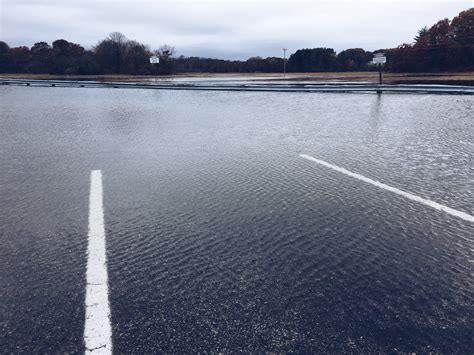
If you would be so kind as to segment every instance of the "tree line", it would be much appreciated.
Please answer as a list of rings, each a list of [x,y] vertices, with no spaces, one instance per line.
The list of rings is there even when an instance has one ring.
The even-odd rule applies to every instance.
[[[283,57],[253,57],[243,61],[195,57],[175,56],[175,51],[173,47],[165,45],[154,51],[150,50],[149,46],[127,38],[119,32],[114,32],[91,49],[86,49],[78,44],[59,39],[49,44],[45,42],[37,42],[30,48],[23,46],[11,48],[6,42],[0,41],[0,73],[39,73],[75,75],[124,74],[142,75],[196,72],[225,73],[281,72],[283,68]],[[470,71],[474,70],[474,7],[462,12],[451,21],[447,19],[441,20],[429,28],[423,27],[414,39],[414,43],[401,45],[394,48],[372,52],[359,48],[346,49],[338,53],[332,48],[316,48],[300,49],[291,55],[285,65],[289,72],[360,71],[374,70],[371,61],[375,52],[384,52],[387,56],[386,70],[394,72],[417,72]],[[148,61],[151,55],[160,56],[160,64],[154,66]]]
[[[413,44],[403,44],[394,49],[390,49],[386,50],[387,56],[387,70],[395,72],[415,72],[430,71],[434,72],[453,71],[470,71],[474,70],[474,7],[462,12],[451,21],[446,18],[438,22],[429,28],[425,26],[419,30]]]

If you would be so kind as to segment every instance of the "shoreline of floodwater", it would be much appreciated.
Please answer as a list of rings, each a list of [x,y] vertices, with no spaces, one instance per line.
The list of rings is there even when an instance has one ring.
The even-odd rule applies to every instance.
[[[317,73],[289,73],[285,74],[271,73],[186,73],[156,77],[157,81],[181,81],[185,80],[224,81],[261,81],[261,80],[278,82],[283,81],[290,81],[299,82],[303,81],[314,82],[352,82],[356,83],[363,82],[370,82],[377,83],[378,79],[378,72],[319,72]],[[435,84],[458,85],[474,86],[474,72],[468,72],[464,73],[383,73],[384,83],[391,84]],[[12,73],[10,74],[1,74],[0,78],[7,79],[32,79],[55,80],[96,81],[113,81],[145,83],[155,80],[155,76],[125,75],[61,75],[39,74],[28,74]]]

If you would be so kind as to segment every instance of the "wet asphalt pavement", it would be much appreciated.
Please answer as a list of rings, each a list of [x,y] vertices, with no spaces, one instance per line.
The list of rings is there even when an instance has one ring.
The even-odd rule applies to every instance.
[[[299,157],[304,153],[424,198],[472,215],[474,205],[472,96],[219,92],[191,92],[107,89],[0,87],[0,344],[2,353],[83,353],[90,170],[102,170],[113,348],[116,353],[272,352],[325,353],[412,352],[472,353],[474,346],[473,223],[455,217],[362,182]]]

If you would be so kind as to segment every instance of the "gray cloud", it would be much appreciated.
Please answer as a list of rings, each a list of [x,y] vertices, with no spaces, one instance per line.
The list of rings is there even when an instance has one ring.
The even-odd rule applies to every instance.
[[[42,40],[50,42],[62,38],[90,47],[113,31],[119,31],[132,38],[156,48],[164,43],[176,46],[178,54],[239,59],[255,56],[281,56],[281,48],[286,47],[292,52],[299,48],[321,46],[331,47],[339,51],[346,48],[361,47],[369,50],[392,47],[405,42],[410,42],[420,27],[432,24],[445,17],[451,18],[472,5],[471,0],[429,1],[423,0],[403,1],[348,1],[289,1],[234,1],[214,0],[200,1],[88,0],[0,0],[0,38],[13,46],[30,45]]]

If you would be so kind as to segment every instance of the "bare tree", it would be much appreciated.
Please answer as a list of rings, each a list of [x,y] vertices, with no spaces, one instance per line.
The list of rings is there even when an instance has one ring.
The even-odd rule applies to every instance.
[[[109,34],[109,36],[105,39],[108,40],[118,45],[126,45],[124,44],[128,41],[125,35],[119,32],[113,32]]]
[[[175,48],[170,46],[166,44],[165,44],[159,48],[159,49],[155,51],[155,53],[160,59],[161,60],[165,60],[165,61],[173,57],[176,51]]]
[[[127,50],[127,46],[129,41],[126,36],[119,32],[111,32],[107,38],[99,43],[94,49],[97,56],[104,66],[109,67],[111,72],[116,73],[121,73],[123,69],[123,62],[126,55]]]

